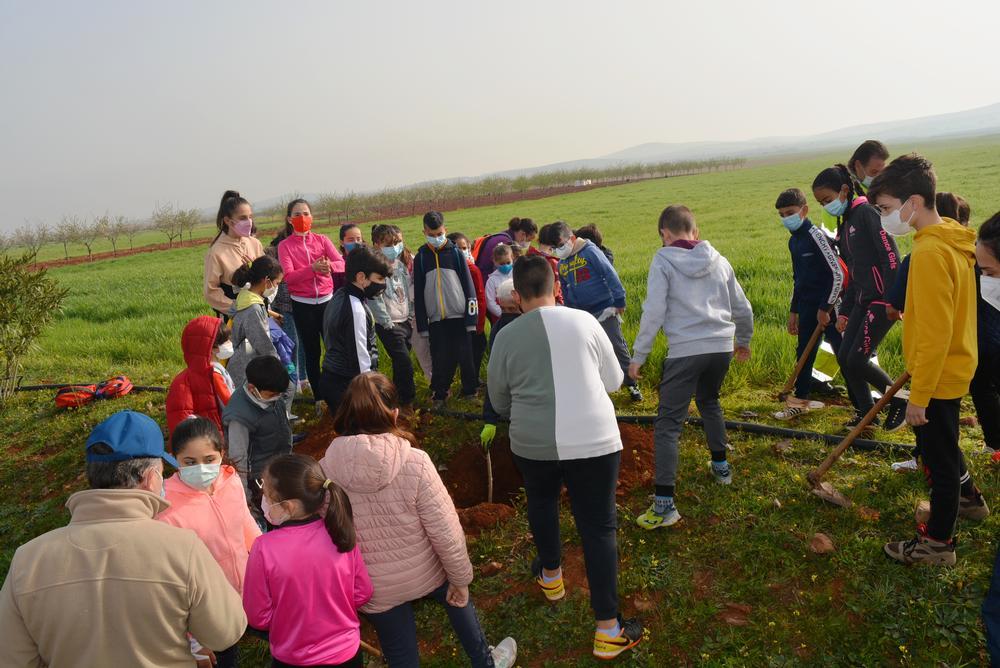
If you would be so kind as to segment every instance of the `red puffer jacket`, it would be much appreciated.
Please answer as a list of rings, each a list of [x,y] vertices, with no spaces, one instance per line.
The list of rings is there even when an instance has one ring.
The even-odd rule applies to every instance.
[[[210,316],[200,316],[188,322],[182,334],[181,343],[187,368],[180,372],[171,383],[166,400],[167,425],[171,434],[180,422],[193,415],[210,419],[222,434],[221,407],[228,403],[228,397],[221,394],[216,384],[212,364],[212,352],[218,330],[222,325],[222,319]]]

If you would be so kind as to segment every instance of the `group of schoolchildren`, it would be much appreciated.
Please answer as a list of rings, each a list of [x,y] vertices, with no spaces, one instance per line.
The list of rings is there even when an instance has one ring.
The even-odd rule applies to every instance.
[[[375,225],[368,245],[357,225],[341,226],[340,247],[312,229],[312,213],[304,199],[289,204],[285,228],[275,241],[277,261],[255,240],[250,203],[230,190],[219,207],[219,235],[206,260],[205,296],[219,317],[196,317],[181,335],[187,367],[173,382],[166,401],[172,448],[182,468],[166,487],[172,507],[161,519],[197,530],[243,597],[252,627],[269,632],[275,665],[350,665],[359,660],[358,609],[373,623],[389,665],[415,665],[418,650],[411,602],[429,597],[443,604],[472,665],[511,665],[517,652],[512,639],[488,646],[467,593],[472,571],[455,510],[433,464],[398,420],[416,398],[411,350],[427,376],[435,408],[445,407],[457,367],[464,397],[481,394],[480,367],[499,332],[522,314],[511,271],[519,256],[543,256],[553,275],[552,302],[590,313],[607,336],[633,400],[641,399],[637,381],[660,328],[670,343],[661,377],[654,435],[656,462],[654,501],[636,520],[645,530],[669,526],[681,519],[674,501],[680,434],[693,397],[704,423],[712,476],[722,485],[733,481],[720,394],[731,361],[749,359],[754,313],[728,261],[701,237],[692,211],[681,205],[666,207],[657,223],[662,245],[651,262],[638,336],[631,355],[621,328],[626,292],[596,226],[572,230],[561,220],[538,229],[530,219],[513,218],[505,231],[474,240],[446,229],[442,213],[428,212],[423,219],[423,244],[411,254],[398,226]],[[931,489],[930,507],[914,539],[885,545],[886,554],[902,562],[955,563],[953,530],[957,517],[979,520],[990,512],[964,465],[958,442],[958,408],[971,383],[987,446],[1000,449],[1000,213],[982,226],[978,240],[968,227],[968,206],[958,197],[937,191],[933,167],[917,155],[902,156],[886,166],[888,151],[877,141],[864,142],[849,163],[823,170],[811,185],[825,222],[812,223],[805,195],[795,187],[781,192],[774,206],[788,231],[794,283],[788,327],[803,355],[816,328],[834,350],[856,415],[846,426],[856,426],[893,381],[873,360],[879,344],[896,320],[902,319],[904,356],[912,377],[909,394],[892,399],[882,426],[889,431],[910,423]],[[338,435],[319,464],[293,453],[291,398],[306,387],[327,404]],[[778,419],[789,420],[824,405],[811,399],[814,346]],[[481,440],[489,448],[501,417],[485,394]],[[894,238],[916,230],[912,255],[902,262]],[[391,359],[392,381],[379,374],[378,340]],[[291,307],[277,313],[274,302],[284,287]],[[535,579],[547,594],[550,581],[541,570]],[[295,343],[283,354],[282,335]],[[221,464],[224,441],[231,466]]]

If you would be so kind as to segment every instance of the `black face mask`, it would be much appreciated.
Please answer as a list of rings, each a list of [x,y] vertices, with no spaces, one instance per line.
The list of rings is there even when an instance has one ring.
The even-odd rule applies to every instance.
[[[373,282],[366,286],[363,290],[364,295],[367,299],[371,299],[381,294],[386,290],[386,283],[377,283]]]

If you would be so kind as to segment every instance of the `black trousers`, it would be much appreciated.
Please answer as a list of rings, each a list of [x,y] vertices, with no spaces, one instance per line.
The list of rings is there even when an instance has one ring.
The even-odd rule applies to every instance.
[[[925,412],[928,423],[914,429],[930,491],[931,512],[927,527],[927,535],[937,541],[946,542],[952,538],[958,513],[961,481],[966,472],[964,459],[959,446],[959,431],[960,399],[931,399]]]
[[[487,348],[487,338],[485,333],[470,333],[472,347],[473,361],[473,365],[477,378],[477,382],[480,376],[483,361]]]
[[[335,415],[341,401],[353,377],[348,377],[340,376],[324,371],[320,376],[317,397],[326,401],[328,410],[331,417]]]
[[[415,397],[414,369],[410,353],[410,340],[412,329],[408,322],[393,323],[392,328],[386,328],[376,323],[376,332],[392,363],[392,377],[398,393],[400,404],[411,404]]]
[[[461,369],[462,391],[464,395],[474,394],[478,388],[478,375],[474,367],[470,334],[466,329],[464,318],[452,318],[428,324],[432,364],[432,377],[431,382],[432,398],[437,401],[446,399],[457,367]]]
[[[321,366],[321,347],[323,323],[327,302],[320,304],[306,304],[292,300],[292,312],[301,345],[302,345],[306,361],[306,375],[315,395],[320,382]]]
[[[621,455],[621,451],[598,457],[561,461],[533,461],[513,454],[514,461],[523,476],[527,502],[527,516],[542,567],[549,570],[559,568],[561,561],[561,542],[559,520],[559,507],[561,490],[564,482],[568,493],[572,513],[582,544],[592,609],[597,620],[613,619],[618,615],[617,574],[618,570],[616,492]]]
[[[848,323],[843,335],[843,339],[838,351],[838,361],[855,409],[862,414],[866,414],[874,405],[869,385],[884,393],[887,387],[891,386],[893,381],[882,369],[870,360],[876,354],[877,348],[894,323],[887,318],[885,302],[858,303],[850,313]]]
[[[983,434],[985,445],[995,450],[1000,450],[1000,392],[1000,356],[990,356],[980,351],[978,366],[970,387],[970,391]]]

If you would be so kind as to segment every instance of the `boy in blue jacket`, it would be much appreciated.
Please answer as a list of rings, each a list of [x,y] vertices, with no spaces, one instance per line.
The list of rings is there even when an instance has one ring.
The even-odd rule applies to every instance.
[[[479,387],[478,371],[474,367],[471,334],[476,331],[479,307],[473,282],[465,257],[448,238],[442,214],[431,210],[423,216],[423,229],[426,242],[416,253],[413,268],[414,300],[416,326],[419,334],[429,338],[432,362],[431,392],[435,407],[443,407],[457,367],[461,370],[463,397],[474,397]]]
[[[558,269],[565,306],[589,312],[598,320],[611,342],[625,378],[625,384],[633,401],[641,401],[642,395],[635,380],[626,375],[632,357],[622,333],[621,318],[626,306],[626,292],[616,271],[600,248],[590,241],[576,236],[569,226],[563,220],[544,227],[538,242],[552,249],[552,254],[559,260]]]
[[[819,322],[825,326],[824,337],[836,354],[842,339],[831,314],[838,302],[846,281],[846,270],[826,234],[808,219],[808,206],[804,193],[796,187],[781,192],[776,201],[775,207],[783,225],[791,234],[788,245],[792,261],[794,287],[791,300],[787,330],[798,337],[796,359],[803,354]],[[813,365],[820,346],[816,345],[810,354],[796,381],[794,395],[788,398],[784,409],[774,414],[777,419],[790,420],[810,410],[823,407],[822,403],[809,400]]]

